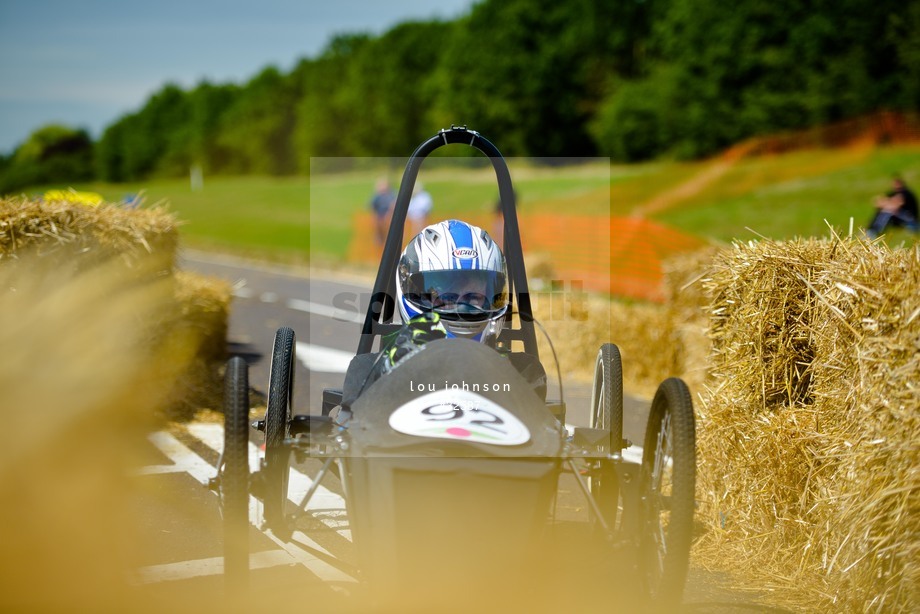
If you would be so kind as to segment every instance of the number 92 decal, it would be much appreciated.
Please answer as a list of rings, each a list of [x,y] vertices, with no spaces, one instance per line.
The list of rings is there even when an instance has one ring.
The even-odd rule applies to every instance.
[[[395,431],[414,436],[439,438],[507,446],[520,445],[530,440],[530,433],[524,424],[514,415],[494,402],[473,392],[461,390],[438,390],[419,397],[405,404],[392,413],[389,418],[389,424]]]

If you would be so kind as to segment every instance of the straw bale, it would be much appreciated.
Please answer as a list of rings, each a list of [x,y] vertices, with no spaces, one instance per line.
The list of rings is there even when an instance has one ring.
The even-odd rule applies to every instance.
[[[668,301],[664,304],[615,300],[599,295],[584,295],[584,307],[576,309],[568,302],[563,310],[545,301],[534,300],[535,315],[546,327],[562,366],[564,377],[584,381],[592,381],[596,356],[601,343],[612,342],[619,347],[623,359],[624,387],[631,393],[651,398],[660,382],[670,376],[684,376],[692,390],[701,389],[707,378],[706,360],[710,344],[705,333],[704,293],[699,282],[715,250],[708,248],[703,250],[681,254],[665,262],[665,288]],[[548,344],[539,336],[541,355],[551,356]]]
[[[44,201],[18,197],[0,199],[0,266],[7,268],[25,259],[43,262],[41,271],[48,271],[52,262],[56,279],[84,279],[83,273],[100,269],[117,270],[121,283],[150,283],[164,281],[172,291],[172,299],[155,310],[144,310],[136,323],[145,347],[170,355],[183,369],[161,373],[161,381],[170,391],[160,411],[170,418],[186,418],[202,407],[216,407],[221,394],[217,370],[225,358],[230,287],[218,280],[175,270],[179,223],[163,208],[126,209],[106,202],[92,207],[65,199]]]
[[[624,382],[628,389],[646,391],[644,387],[644,377],[649,368],[648,364],[631,361],[627,356],[636,355],[641,351],[642,343],[655,343],[655,347],[661,346],[663,342],[659,338],[663,329],[658,322],[664,315],[664,310],[658,305],[634,304],[628,305],[597,296],[587,296],[585,300],[584,313],[579,317],[572,317],[568,312],[565,318],[553,318],[547,309],[540,309],[540,303],[535,304],[535,317],[545,328],[561,367],[564,380],[592,381],[597,353],[602,343],[613,342],[619,346],[624,360]],[[538,345],[544,365],[549,369],[555,368],[552,361],[553,352],[542,334],[538,332]],[[661,354],[656,354],[655,363],[661,359]]]
[[[232,293],[232,289],[229,283],[221,279],[186,271],[177,271],[175,275],[176,281],[176,299],[180,307],[183,325],[192,329],[201,340],[199,355],[209,360],[222,361],[226,360],[226,340],[228,328],[229,308]]]
[[[626,387],[634,393],[649,394],[666,375],[682,375],[698,395],[698,520],[704,529],[692,551],[697,564],[745,576],[749,587],[770,591],[776,604],[803,611],[909,611],[920,603],[920,448],[920,258],[920,248],[890,250],[885,244],[833,237],[824,240],[764,241],[682,255],[665,263],[666,304],[657,305],[588,298],[581,317],[555,317],[548,302],[535,303],[535,312],[549,330],[566,377],[590,381],[598,346],[608,340],[621,346]]]
[[[184,271],[177,271],[175,275],[175,299],[178,310],[176,320],[171,327],[172,334],[179,333],[183,338],[190,339],[196,349],[187,369],[178,377],[167,405],[169,416],[174,419],[191,418],[200,409],[207,408],[218,410],[223,393],[220,369],[227,359],[226,342],[228,327],[230,301],[232,294],[230,284],[220,279]]]
[[[70,266],[81,267],[101,262],[113,255],[118,255],[130,264],[148,254],[163,254],[169,256],[163,261],[169,272],[174,269],[178,235],[178,224],[176,218],[161,208],[139,209],[126,209],[117,205],[104,203],[94,208],[62,200],[48,201],[35,200],[24,197],[0,198],[0,261],[15,257],[25,249],[34,248],[40,254],[62,253],[62,257],[75,256]]]
[[[761,586],[775,589],[776,600],[812,611],[907,611],[920,603],[920,424],[920,249],[890,249],[883,244],[835,237],[830,239],[738,244],[719,253],[702,282],[709,296],[712,384],[700,408],[698,437],[700,517],[708,529],[695,547],[697,561],[745,570]]]
[[[701,391],[709,380],[708,356],[710,351],[710,342],[707,336],[708,320],[704,308],[708,301],[702,281],[709,272],[712,261],[717,251],[716,247],[706,247],[699,250],[675,255],[663,262],[666,314],[664,321],[671,332],[670,347],[666,350],[672,354],[672,370],[663,376],[673,375],[683,377],[692,391]],[[653,381],[655,385],[662,380],[662,373],[657,373]]]
[[[133,277],[118,258],[72,273],[55,258],[25,251],[0,266],[0,362],[0,416],[9,435],[0,451],[0,565],[0,611],[136,611],[137,596],[127,584],[125,570],[140,565],[143,553],[136,551],[137,536],[132,529],[137,494],[126,481],[128,468],[146,464],[144,438],[168,388],[164,386],[184,367],[181,357],[148,345],[144,323],[154,320],[174,303],[170,277]]]

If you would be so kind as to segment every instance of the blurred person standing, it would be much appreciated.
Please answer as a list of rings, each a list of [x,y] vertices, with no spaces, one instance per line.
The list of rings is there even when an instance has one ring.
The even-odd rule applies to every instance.
[[[384,245],[392,209],[396,199],[395,193],[386,179],[379,179],[375,188],[375,192],[370,202],[370,207],[375,215],[375,238],[378,246]]]
[[[893,189],[882,196],[878,196],[875,200],[876,211],[866,231],[867,236],[872,240],[884,232],[889,226],[904,227],[916,232],[920,231],[920,224],[918,224],[918,203],[916,195],[909,189],[901,177],[895,176],[893,180]]]
[[[411,233],[413,237],[422,231],[428,225],[428,217],[433,207],[433,199],[421,183],[416,183],[408,207],[407,216],[408,220],[411,225]]]

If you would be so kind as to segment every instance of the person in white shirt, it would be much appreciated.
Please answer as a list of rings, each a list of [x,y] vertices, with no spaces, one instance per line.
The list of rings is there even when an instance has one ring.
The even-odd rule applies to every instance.
[[[416,183],[407,211],[407,218],[411,226],[411,231],[413,236],[418,234],[424,228],[428,225],[428,216],[433,207],[433,201],[431,195],[426,191],[421,183]]]

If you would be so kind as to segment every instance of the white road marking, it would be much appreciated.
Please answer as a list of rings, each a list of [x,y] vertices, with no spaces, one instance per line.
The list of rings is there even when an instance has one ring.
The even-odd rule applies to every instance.
[[[184,466],[175,464],[169,465],[153,465],[141,467],[131,472],[134,475],[152,475],[161,474],[182,473],[186,472],[186,468]]]
[[[308,569],[320,579],[329,582],[357,582],[357,580],[324,560],[292,543],[284,542],[269,532],[263,532],[266,536],[290,554],[299,563]],[[307,547],[312,547],[326,555],[335,558],[327,551],[311,540]]]
[[[162,452],[174,462],[175,466],[180,467],[203,485],[207,485],[210,478],[216,475],[217,470],[179,441],[170,433],[160,431],[151,434],[148,439]]]
[[[319,520],[350,541],[352,539],[350,530],[341,527],[348,526],[346,510],[346,503],[343,497],[320,485],[309,502],[306,509],[311,512]],[[223,446],[223,428],[218,424],[191,424],[188,428],[191,434],[216,451],[220,452]],[[313,484],[313,479],[291,466],[289,476],[288,499],[298,505]],[[252,454],[249,460],[252,464]]]
[[[352,312],[308,301],[297,299],[287,299],[286,306],[293,309],[324,317],[328,317],[337,321],[363,324],[364,320],[364,316],[356,312]]]
[[[344,374],[347,369],[355,353],[310,344],[303,342],[296,342],[296,349],[297,359],[309,370],[315,372],[338,373]]]
[[[277,294],[273,292],[263,292],[259,297],[259,301],[267,303],[273,303],[277,302],[278,298]]]
[[[350,541],[352,537],[350,529],[344,528],[348,526],[346,503],[342,497],[320,485],[307,504],[306,509],[322,522]],[[298,470],[291,468],[289,480],[289,499],[298,505],[312,485],[313,480]]]
[[[136,581],[141,584],[147,584],[179,580],[207,576],[219,575],[223,573],[224,557],[213,557],[204,559],[182,561],[174,563],[148,566],[136,569]],[[286,565],[294,565],[299,562],[284,550],[272,550],[250,554],[250,570]]]
[[[186,472],[202,484],[207,485],[210,478],[216,475],[217,470],[170,434],[161,431],[153,433],[149,436],[149,440],[178,466],[184,467]],[[356,579],[311,553],[295,545],[279,539],[270,532],[263,533],[281,548],[291,559],[307,568],[322,580],[336,582],[356,582]],[[250,518],[261,518],[261,503],[254,497],[250,495]],[[258,448],[250,442],[249,451],[250,467],[258,466]],[[223,448],[222,426],[218,425],[200,425],[214,428],[219,434],[218,450]],[[321,548],[316,549],[321,552],[330,556],[328,552]],[[210,432],[206,427],[203,432]],[[215,448],[207,442],[208,447]]]

